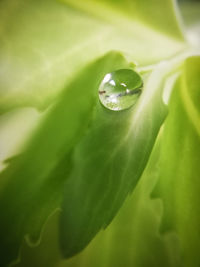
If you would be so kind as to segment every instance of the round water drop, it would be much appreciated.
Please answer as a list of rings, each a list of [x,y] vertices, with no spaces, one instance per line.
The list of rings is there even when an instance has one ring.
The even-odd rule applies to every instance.
[[[143,85],[143,82],[141,76],[136,72],[130,69],[120,69],[113,72],[106,74],[100,85],[99,90],[99,98],[102,104],[107,108],[111,110],[117,110],[115,111],[123,110],[129,108],[136,103],[136,102],[138,98],[141,93],[141,89]]]

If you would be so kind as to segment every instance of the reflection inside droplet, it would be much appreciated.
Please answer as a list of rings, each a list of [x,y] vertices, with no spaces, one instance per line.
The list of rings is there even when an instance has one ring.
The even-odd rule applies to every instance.
[[[99,98],[102,104],[107,108],[111,110],[123,110],[128,108],[135,104],[138,98],[141,93],[142,85],[143,87],[143,82],[141,76],[136,72],[130,69],[120,69],[110,73],[106,74],[101,83],[99,89]]]

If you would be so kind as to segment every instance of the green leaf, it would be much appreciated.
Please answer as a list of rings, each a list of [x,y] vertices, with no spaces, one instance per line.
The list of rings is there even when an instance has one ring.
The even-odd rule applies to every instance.
[[[105,228],[111,221],[123,203],[128,194],[133,190],[146,165],[161,125],[166,115],[166,109],[162,99],[162,95],[164,79],[172,68],[171,62],[164,64],[160,64],[149,76],[145,82],[143,91],[140,98],[135,106],[127,110],[118,112],[107,110],[98,103],[90,128],[75,149],[73,160],[74,163],[73,170],[65,186],[62,208],[60,232],[60,237],[63,253],[65,257],[70,257],[79,252],[88,244],[101,228]]]
[[[171,99],[169,108],[170,110],[168,118],[164,126],[161,144],[161,150],[159,176],[158,182],[154,191],[154,195],[158,197],[163,201],[164,209],[161,230],[165,232],[172,229],[177,232],[179,239],[184,266],[198,267],[200,263],[199,251],[200,247],[200,229],[199,225],[200,219],[200,206],[199,208],[200,197],[199,193],[200,189],[200,180],[199,182],[200,170],[199,160],[200,158],[200,110],[199,106],[200,88],[199,86],[200,82],[200,56],[188,58],[185,62],[183,71],[175,86]]]
[[[14,0],[2,0],[0,3],[0,41],[1,45],[0,54],[1,73],[0,84],[0,114],[15,107],[24,106],[32,106],[42,110],[55,100],[59,93],[84,66],[92,60],[103,55],[110,50],[119,50],[124,52],[131,61],[136,61],[142,65],[151,64],[171,56],[185,48],[180,35],[179,27],[175,18],[173,7],[171,0],[164,1],[165,5],[160,2],[141,3],[137,0],[137,7],[133,7],[133,16],[120,11],[124,1],[120,1],[112,2],[111,8],[108,2],[98,2],[99,10],[95,7],[95,3],[75,1],[65,4],[52,0]],[[161,27],[160,32],[152,27],[155,23]],[[164,34],[169,33],[173,37],[177,37],[178,41]],[[150,11],[154,10],[153,16],[150,15]],[[139,16],[136,20],[135,16],[136,12]],[[71,4],[77,6],[72,9]],[[170,19],[170,23],[167,22],[166,18]],[[150,21],[152,16],[155,21]],[[165,16],[162,16],[164,8]],[[120,3],[120,10],[117,8]],[[79,3],[83,9],[80,9]]]
[[[200,13],[200,2],[198,1],[182,1],[184,2],[180,2],[180,8],[183,18],[185,29],[185,34],[192,45],[199,49],[200,45],[200,19],[199,21]]]
[[[136,0],[132,1],[128,0],[102,0],[104,1],[96,0],[79,0],[75,1],[71,0],[60,0],[75,7],[76,7],[96,15],[98,17],[105,19],[105,18],[109,21],[114,19],[113,9],[117,11],[121,15],[125,15],[134,20],[144,24],[148,27],[152,27],[156,30],[166,34],[173,38],[183,40],[183,31],[181,27],[181,24],[178,7],[176,5],[176,1],[172,0],[163,1],[162,3],[158,0],[149,0],[148,3],[144,0]]]
[[[43,225],[47,218],[54,210],[60,206],[60,200],[62,196],[63,186],[70,172],[72,164],[71,154],[74,147],[86,130],[91,119],[96,101],[97,88],[101,80],[107,72],[113,71],[113,68],[127,68],[129,65],[119,53],[115,52],[106,55],[83,69],[74,79],[69,86],[64,90],[56,104],[52,106],[44,117],[37,130],[33,135],[23,153],[17,157],[11,160],[7,168],[1,174],[0,216],[1,214],[0,227],[0,262],[2,267],[10,261],[15,259],[18,255],[20,245],[25,235],[28,235],[30,240],[35,243],[38,239]]]
[[[4,266],[17,257],[24,235],[30,244],[37,242],[46,219],[62,204],[60,227],[60,238],[63,255],[69,257],[77,253],[85,247],[101,229],[107,227],[118,211],[129,193],[133,190],[144,171],[150,158],[157,136],[166,114],[166,109],[161,98],[167,76],[176,71],[177,63],[183,59],[185,55],[181,55],[179,59],[171,60],[152,66],[157,62],[170,57],[186,48],[172,0],[160,1],[156,0],[114,1],[76,1],[66,0],[62,3],[54,0],[1,0],[0,5],[0,73],[0,113],[6,112],[10,109],[23,106],[35,107],[40,110],[48,108],[37,129],[31,135],[30,140],[19,156],[8,160],[6,169],[2,172],[0,182],[0,265]],[[197,160],[199,156],[199,111],[198,94],[199,59],[193,58],[187,61],[185,73],[176,85],[177,91],[172,98],[176,100],[169,106],[178,122],[170,118],[164,129],[160,147],[161,151],[161,174],[168,168],[163,178],[177,171],[181,190],[177,190],[174,198],[170,185],[166,186],[167,178],[157,186],[158,195],[162,195],[166,211],[164,219],[165,226],[171,227],[180,237],[180,241],[186,265],[194,267],[198,264],[199,233],[185,233],[189,222],[187,215],[191,216],[193,226],[198,229],[198,205],[198,188],[188,182],[188,188],[183,182],[195,174],[190,167],[198,169]],[[153,69],[152,73],[143,76],[145,83],[143,92],[138,102],[130,109],[115,113],[104,108],[98,101],[98,87],[104,75],[120,68],[134,68],[136,63],[138,72]],[[171,160],[176,160],[173,146],[185,153],[183,158],[191,158],[179,162],[184,166],[185,174],[176,170],[175,163],[171,164]],[[134,263],[144,265],[150,254],[142,262],[144,239],[135,255]],[[187,156],[183,148],[175,144],[183,134],[190,151]],[[153,222],[159,223],[160,209],[155,208]],[[152,251],[159,249],[160,242],[155,242],[155,246],[149,241]],[[136,200],[135,206],[140,207],[140,202],[143,197],[142,192]],[[134,225],[147,218],[143,213]],[[162,255],[152,263],[163,263]],[[151,176],[152,164],[145,175]],[[148,233],[140,227],[140,232],[144,234]],[[133,63],[129,64],[121,54]],[[191,199],[191,207],[185,196]],[[173,127],[177,132],[172,137]],[[144,200],[149,202],[149,194]],[[197,175],[194,182],[198,185]],[[155,234],[157,228],[151,228]],[[115,50],[120,52],[105,53]],[[176,199],[176,206],[171,200]],[[144,228],[149,223],[143,222]],[[181,203],[187,207],[186,212]],[[167,153],[168,149],[174,152]],[[187,179],[181,180],[184,175]],[[195,161],[190,159],[195,156]]]

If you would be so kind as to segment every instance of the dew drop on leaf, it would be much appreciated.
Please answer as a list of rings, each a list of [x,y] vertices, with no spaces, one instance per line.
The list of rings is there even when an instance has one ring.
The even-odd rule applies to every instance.
[[[134,105],[137,101],[137,100],[141,93],[141,89],[143,85],[143,82],[141,76],[136,72],[130,69],[120,69],[113,72],[109,73],[106,74],[101,83],[99,87],[99,92],[98,90],[100,102],[108,109],[117,111],[127,109]]]

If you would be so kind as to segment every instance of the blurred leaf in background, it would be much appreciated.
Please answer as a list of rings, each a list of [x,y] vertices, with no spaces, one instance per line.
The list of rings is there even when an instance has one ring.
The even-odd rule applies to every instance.
[[[178,1],[186,24],[185,28],[176,2],[172,0],[158,1],[124,0],[110,1],[90,0],[64,1],[46,0],[1,0],[0,6],[0,155],[2,171],[0,177],[0,265],[3,267],[20,258],[20,262],[15,262],[14,266],[103,267],[121,266],[150,267],[200,267],[199,189],[198,180],[200,174],[198,165],[199,157],[200,116],[199,111],[200,78],[199,39],[199,1]],[[105,75],[119,69],[130,69],[136,71],[143,80],[142,92],[136,104],[127,110],[113,111],[107,109],[100,104],[98,96],[98,88]]]

